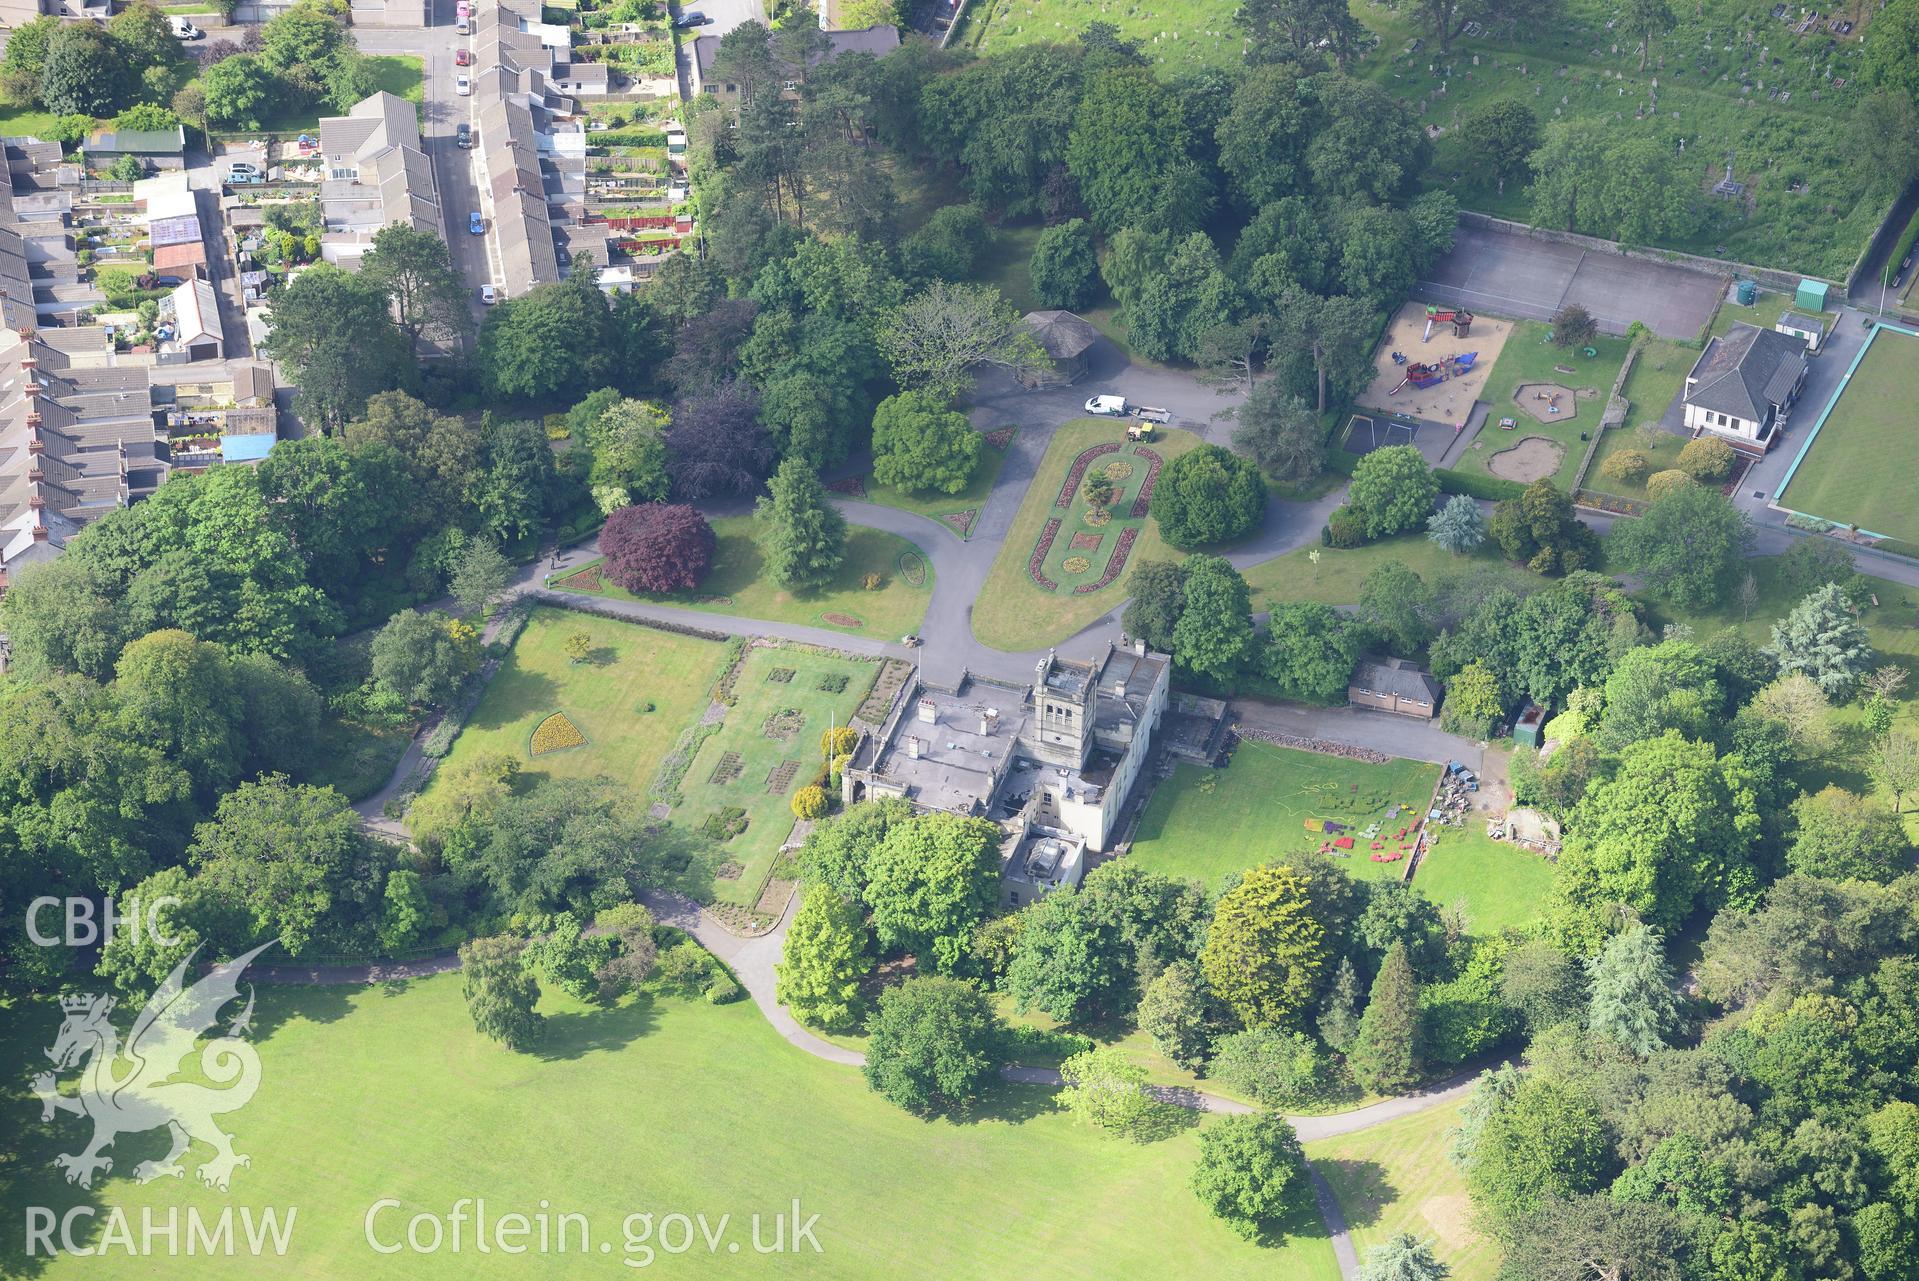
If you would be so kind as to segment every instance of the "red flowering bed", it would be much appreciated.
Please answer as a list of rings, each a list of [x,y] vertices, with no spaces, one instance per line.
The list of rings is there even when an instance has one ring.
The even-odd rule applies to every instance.
[[[1103,540],[1103,534],[1088,532],[1078,532],[1073,535],[1070,542],[1070,549],[1074,551],[1089,551],[1096,550]]]
[[[969,509],[963,511],[944,515],[941,520],[957,531],[962,537],[966,537],[969,533],[977,514],[976,509]]]
[[[1087,448],[1078,455],[1070,469],[1055,506],[1062,509],[1070,509],[1087,469],[1096,458],[1119,451],[1120,445],[1116,442],[1105,442]]]
[[[830,483],[826,487],[829,491],[863,499],[867,496],[862,477],[854,476]]]
[[[1148,515],[1150,503],[1158,477],[1163,465],[1163,458],[1159,453],[1144,445],[1135,445],[1134,452],[1139,456],[1146,458],[1149,464],[1148,472],[1129,510],[1129,517],[1135,519],[1143,518]]]
[[[1014,427],[1004,427],[984,434],[984,440],[988,445],[997,450],[1004,450],[1010,445],[1018,429]]]
[[[1029,561],[1029,574],[1038,585],[1050,592],[1056,592],[1060,585],[1043,574],[1043,563],[1062,524],[1061,519],[1053,518],[1048,521],[1039,538]]]
[[[1090,584],[1083,584],[1074,588],[1074,594],[1087,594],[1101,590],[1115,581],[1123,570],[1131,547],[1139,532],[1138,527],[1127,527],[1121,531],[1119,538],[1106,568],[1100,579]]]

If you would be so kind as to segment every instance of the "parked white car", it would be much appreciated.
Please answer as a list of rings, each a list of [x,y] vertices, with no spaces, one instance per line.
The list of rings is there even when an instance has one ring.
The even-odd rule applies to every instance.
[[[498,300],[499,292],[495,285],[488,283],[480,287],[480,299],[484,306],[494,306]]]
[[[455,76],[456,93],[461,96],[469,96],[471,92],[471,79],[466,73],[461,73]]]

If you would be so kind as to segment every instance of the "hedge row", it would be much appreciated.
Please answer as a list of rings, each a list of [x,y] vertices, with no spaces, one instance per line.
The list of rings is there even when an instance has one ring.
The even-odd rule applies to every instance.
[[[616,129],[591,133],[588,144],[600,147],[656,147],[663,148],[667,145],[664,131],[648,129]]]
[[[1451,469],[1437,469],[1435,475],[1442,491],[1449,494],[1462,494],[1470,497],[1495,501],[1519,498],[1527,487],[1521,483],[1490,476]]]

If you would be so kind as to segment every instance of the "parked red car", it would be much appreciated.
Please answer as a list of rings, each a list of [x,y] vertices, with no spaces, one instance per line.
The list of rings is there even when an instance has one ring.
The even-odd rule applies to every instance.
[[[455,50],[455,60],[456,66],[466,67],[472,64],[472,54],[470,49],[462,47]]]

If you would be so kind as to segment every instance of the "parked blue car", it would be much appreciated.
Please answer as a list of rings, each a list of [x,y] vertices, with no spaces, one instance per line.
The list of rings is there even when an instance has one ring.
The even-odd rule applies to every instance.
[[[480,212],[474,211],[469,213],[469,232],[474,235],[484,235],[486,230],[485,220]]]

